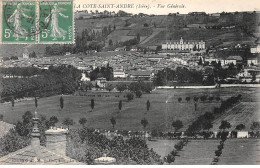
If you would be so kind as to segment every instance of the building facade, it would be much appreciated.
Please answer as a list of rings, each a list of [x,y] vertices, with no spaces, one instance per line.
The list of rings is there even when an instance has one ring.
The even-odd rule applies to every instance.
[[[178,41],[167,41],[166,43],[162,44],[162,49],[165,50],[194,50],[192,49],[200,50],[204,50],[206,48],[205,43],[205,42],[201,40],[201,41],[196,40],[186,41],[185,42],[182,38]]]

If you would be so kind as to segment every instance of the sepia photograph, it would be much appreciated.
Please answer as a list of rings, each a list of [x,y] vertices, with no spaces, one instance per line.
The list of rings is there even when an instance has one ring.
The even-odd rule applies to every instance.
[[[260,165],[260,2],[256,0],[136,0],[129,1],[118,0],[0,0],[0,165],[16,166],[29,165],[95,165],[103,166],[113,165],[173,165],[177,166],[188,165]]]

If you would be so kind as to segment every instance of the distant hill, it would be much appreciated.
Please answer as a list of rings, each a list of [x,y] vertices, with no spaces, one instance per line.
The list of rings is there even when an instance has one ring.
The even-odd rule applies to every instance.
[[[211,16],[172,15],[168,16],[164,15],[139,17],[118,17],[102,18],[79,20],[75,19],[75,26],[76,36],[81,36],[83,30],[87,29],[89,31],[101,32],[104,27],[110,26],[113,31],[109,34],[105,40],[105,47],[107,47],[110,39],[114,42],[123,42],[135,38],[138,33],[140,36],[140,45],[145,46],[155,46],[160,45],[167,40],[179,40],[181,37],[185,40],[205,40],[207,46],[227,46],[239,43],[254,44],[259,34],[260,27],[260,21],[255,18],[260,17],[260,13],[244,13],[229,14],[223,14],[219,17]],[[42,56],[44,53],[46,45],[1,45],[0,48],[2,56],[22,56],[25,47],[27,47],[29,52],[35,51],[38,56]],[[236,26],[236,28],[224,29],[205,29],[205,26]],[[114,31],[114,25],[116,29]]]
[[[28,45],[22,44],[11,44],[13,45],[7,44],[2,44],[4,45],[0,45],[0,50],[2,55],[0,55],[0,56],[4,57],[8,57],[15,56],[22,57],[23,53],[26,47],[28,51],[30,53],[34,51],[35,51],[36,55],[39,56],[43,56],[45,49],[46,45],[42,44],[32,44]]]

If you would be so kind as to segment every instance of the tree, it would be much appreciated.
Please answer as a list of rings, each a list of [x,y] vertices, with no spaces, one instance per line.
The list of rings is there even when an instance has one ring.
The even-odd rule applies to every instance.
[[[186,101],[189,102],[191,98],[190,97],[186,97]]]
[[[147,100],[146,105],[147,111],[149,111],[150,107],[150,102],[151,101]]]
[[[179,143],[178,143],[174,145],[174,148],[178,151],[179,151],[183,148],[183,144]]]
[[[175,132],[177,132],[181,127],[182,129],[183,125],[182,121],[178,120],[172,122],[172,126],[175,128]]]
[[[134,96],[132,93],[127,93],[126,98],[127,96],[128,101],[129,101],[133,100]]]
[[[37,57],[35,52],[34,51],[28,55],[30,56],[28,57],[32,58],[36,58]]]
[[[213,113],[209,112],[207,112],[203,115],[204,117],[207,121],[211,121],[214,120],[215,117],[214,117]]]
[[[38,106],[38,102],[36,96],[35,98],[35,105],[36,109]]]
[[[84,117],[79,119],[79,124],[81,124],[84,129],[85,124],[87,123],[87,119]]]
[[[250,127],[251,130],[256,130],[256,131],[260,130],[260,122],[253,122],[251,126]]]
[[[114,89],[114,86],[110,83],[108,84],[107,84],[105,88],[107,88],[105,89],[109,91],[109,92]]]
[[[141,34],[137,33],[137,37],[136,37],[139,44],[140,40],[140,35]]]
[[[177,151],[176,150],[172,150],[170,154],[174,156],[177,156]]]
[[[113,42],[111,38],[109,41],[109,46],[113,46]]]
[[[193,50],[194,51],[198,50],[197,49],[196,45],[194,45]]]
[[[122,100],[120,100],[119,103],[118,107],[120,112],[121,112],[122,106]]]
[[[148,122],[145,118],[141,120],[141,123],[143,127],[144,130],[148,124]]]
[[[92,113],[95,105],[94,99],[91,99],[91,105]]]
[[[73,125],[73,120],[70,118],[66,118],[64,119],[62,124],[67,126],[68,128],[68,129],[70,128],[68,127]]]
[[[221,126],[220,124],[219,129],[223,129],[223,130],[231,128],[231,124],[227,121],[226,120],[222,120],[221,122]]]
[[[216,150],[215,153],[215,155],[219,157],[222,153],[222,150]]]
[[[110,120],[113,127],[113,130],[115,125],[116,125],[116,121],[114,117],[110,117],[112,118]]]
[[[216,99],[216,101],[220,101],[220,97],[218,96],[214,99]]]
[[[115,23],[113,29],[116,30],[116,26]]]
[[[60,108],[63,109],[64,105],[64,100],[62,96],[60,98]]]
[[[175,160],[175,156],[171,154],[168,154],[164,159],[164,161],[168,163],[169,164],[174,162]]]
[[[193,99],[196,103],[199,99],[199,98],[195,96]]]
[[[200,99],[203,103],[205,101],[207,97],[203,95],[203,96],[200,97]]]
[[[198,65],[202,65],[203,63],[202,62],[202,58],[200,57],[198,64]]]
[[[209,121],[207,121],[203,123],[202,126],[203,129],[208,130],[212,128],[213,126],[211,122]]]
[[[123,83],[118,83],[116,86],[116,88],[120,93],[126,90],[126,85]]]
[[[50,116],[49,125],[54,127],[57,122],[58,124],[58,118],[56,116],[52,116],[51,118]]]
[[[13,108],[15,103],[14,101],[14,98],[13,99],[12,97],[11,102]]]
[[[22,117],[23,119],[23,123],[26,124],[32,123],[33,114],[29,111],[26,111]]]
[[[139,90],[137,91],[136,92],[136,97],[139,98],[142,96],[142,92]]]
[[[245,125],[244,124],[241,124],[237,125],[235,129],[240,130],[238,131],[245,129]]]
[[[178,99],[179,104],[182,100],[182,98],[180,96]]]
[[[210,102],[214,100],[214,97],[212,96],[210,96],[208,100],[210,101]]]

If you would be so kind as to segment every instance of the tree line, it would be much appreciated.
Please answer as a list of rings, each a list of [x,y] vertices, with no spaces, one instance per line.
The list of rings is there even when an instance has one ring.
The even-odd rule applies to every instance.
[[[59,67],[50,66],[48,70],[41,70],[37,69],[33,74],[39,75],[37,77],[29,78],[16,78],[15,76],[19,75],[21,71],[25,69],[29,70],[32,68],[19,68],[9,69],[12,73],[15,78],[4,78],[2,81],[2,90],[1,95],[2,101],[9,101],[13,99],[27,97],[33,97],[37,96],[38,97],[54,95],[61,94],[69,94],[75,92],[78,87],[78,82],[81,76],[81,72],[74,67],[69,65],[70,66],[57,66]]]

